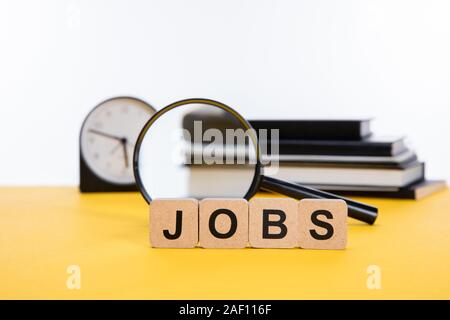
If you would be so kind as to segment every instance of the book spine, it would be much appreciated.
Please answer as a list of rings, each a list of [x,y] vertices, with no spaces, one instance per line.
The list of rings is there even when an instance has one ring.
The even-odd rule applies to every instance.
[[[396,154],[392,154],[392,149],[390,144],[362,144],[358,146],[350,145],[335,145],[327,144],[329,145],[297,142],[288,142],[280,140],[279,147],[279,154],[302,155],[338,155],[361,156],[394,156],[403,150],[398,150]],[[269,154],[271,153],[271,146],[270,143],[266,146],[261,147],[266,147]]]
[[[361,122],[357,121],[346,121],[329,123],[317,121],[313,122],[294,122],[296,121],[288,122],[279,122],[256,120],[250,120],[249,122],[255,130],[266,129],[268,130],[273,129],[279,129],[279,138],[285,140],[307,139],[310,140],[360,140],[366,136],[361,136]]]
[[[386,198],[407,199],[411,199],[415,200],[416,198],[416,194],[414,190],[401,190],[396,192],[378,191],[352,191],[344,190],[346,191],[331,190],[329,191],[325,189],[322,191],[332,192],[342,196],[358,196],[365,197]]]

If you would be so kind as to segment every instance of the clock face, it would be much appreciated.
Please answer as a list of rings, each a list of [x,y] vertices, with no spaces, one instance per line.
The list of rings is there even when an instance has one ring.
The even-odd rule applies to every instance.
[[[98,176],[104,180],[117,184],[134,184],[134,178],[132,165],[134,148],[136,140],[142,128],[152,115],[156,112],[151,106],[140,100],[128,97],[120,97],[108,100],[102,103],[93,109],[87,117],[82,127],[80,139],[81,151],[83,158],[90,169]]]

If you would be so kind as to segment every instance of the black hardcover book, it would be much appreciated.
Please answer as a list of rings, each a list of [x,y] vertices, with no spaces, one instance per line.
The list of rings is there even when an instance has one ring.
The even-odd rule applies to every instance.
[[[359,156],[337,155],[291,155],[287,154],[275,155],[263,155],[262,159],[266,162],[273,161],[278,161],[281,163],[312,163],[335,164],[341,164],[345,163],[350,164],[376,164],[395,165],[412,161],[417,160],[417,155],[411,150],[406,150],[395,156]]]
[[[359,141],[329,140],[280,140],[278,146],[280,155],[298,155],[302,154],[319,155],[337,155],[360,156],[394,156],[403,152],[407,149],[403,137],[383,137],[371,136],[367,138]],[[266,149],[269,154],[273,152],[270,140],[268,145],[261,144],[263,153]]]
[[[366,169],[406,169],[419,163],[416,158],[415,158],[399,163],[391,163],[375,162],[369,163],[347,162],[324,162],[302,161],[295,162],[291,161],[290,162],[280,161],[279,163],[280,167],[289,167],[293,168],[298,167],[306,168],[310,167],[319,168],[331,168]]]
[[[324,120],[314,119],[310,120],[302,119],[296,120],[249,120],[249,122],[256,131],[263,129],[279,129],[279,140],[360,140],[371,135],[370,125],[371,119],[337,120],[339,119]],[[204,110],[198,110],[186,114],[183,119],[183,128],[187,129],[192,135],[194,131],[194,121],[201,121],[203,131],[212,128],[222,130],[226,128],[230,128],[230,121],[235,119],[227,113],[221,110],[217,110],[213,112]],[[241,126],[236,122],[236,128]]]
[[[403,187],[417,181],[423,180],[425,176],[424,169],[424,164],[416,161],[409,162],[395,165],[377,164],[363,164],[359,165],[339,164],[287,163],[272,164],[265,167],[265,174],[281,180],[286,180],[308,185],[329,185],[352,186],[356,185],[361,186],[376,186]]]
[[[413,199],[418,200],[442,190],[446,189],[447,186],[445,180],[421,180],[423,181],[416,182],[404,187],[399,188],[391,187],[369,187],[361,186],[317,185],[311,186],[325,191],[339,194],[345,196],[377,197],[387,198]]]
[[[325,120],[313,119],[309,120],[305,119],[297,119],[295,120],[251,120],[249,121],[253,128],[257,130],[262,129],[279,129],[279,136],[280,140],[360,140],[370,135],[371,133],[370,125],[371,119],[365,119],[343,120],[333,119]]]

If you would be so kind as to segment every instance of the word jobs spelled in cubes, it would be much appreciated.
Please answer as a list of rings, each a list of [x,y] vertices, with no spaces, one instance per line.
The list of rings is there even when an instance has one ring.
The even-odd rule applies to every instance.
[[[286,198],[256,198],[249,201],[242,199],[204,199],[199,202],[194,199],[159,199],[153,200],[150,206],[150,242],[153,247],[170,248],[194,248],[197,244],[205,248],[243,248],[249,245],[255,248],[287,248],[300,247],[306,249],[345,249],[347,242],[347,205],[343,200],[305,199],[300,201]]]

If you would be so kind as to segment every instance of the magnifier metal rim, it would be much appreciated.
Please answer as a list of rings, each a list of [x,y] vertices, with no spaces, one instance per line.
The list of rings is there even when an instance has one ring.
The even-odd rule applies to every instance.
[[[158,118],[167,112],[179,106],[190,104],[205,104],[214,106],[232,114],[243,126],[245,130],[252,129],[252,126],[236,111],[232,108],[220,102],[214,100],[199,98],[192,98],[175,102],[165,107],[154,114],[147,122],[141,131],[136,142],[133,157],[133,170],[137,187],[148,204],[152,201],[152,199],[145,189],[139,174],[138,163],[140,148],[143,140],[148,130]],[[256,135],[251,134],[251,138],[256,146],[256,155],[255,174],[249,189],[245,195],[244,198],[248,200],[258,191],[261,178],[261,168],[259,144]]]

